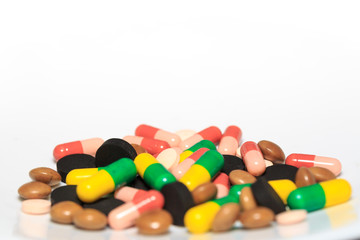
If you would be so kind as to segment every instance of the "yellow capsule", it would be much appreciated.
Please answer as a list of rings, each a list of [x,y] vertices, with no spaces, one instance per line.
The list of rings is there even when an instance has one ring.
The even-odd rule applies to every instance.
[[[346,202],[350,199],[352,190],[350,185],[349,182],[343,179],[335,179],[331,180],[322,182],[319,183],[323,189],[326,197],[325,207],[327,207],[335,205]]]
[[[290,180],[286,179],[282,179],[280,180],[272,180],[267,182],[270,184],[270,185],[275,191],[279,196],[285,205],[287,204],[287,199],[289,195],[292,191],[296,189],[296,186],[294,182]]]
[[[158,163],[158,162],[151,154],[147,153],[140,153],[134,160],[134,162],[138,173],[142,178],[144,175],[145,171],[149,166],[153,164]]]
[[[195,164],[191,166],[191,167],[179,181],[186,185],[189,190],[189,191],[193,191],[196,187],[204,183],[210,182],[211,181],[211,177],[207,169],[206,170],[203,166],[196,164]]]
[[[98,168],[83,168],[81,169],[74,169],[69,172],[66,177],[66,184],[69,185],[77,185],[81,182],[90,177],[98,173]]]
[[[222,207],[216,203],[212,201],[210,201],[203,204],[196,206],[192,208],[187,211],[184,217],[184,223],[187,229],[192,233],[198,234],[208,232],[210,229],[214,219],[217,213],[220,209]]]
[[[115,184],[113,179],[109,173],[105,170],[99,170],[98,173],[91,177],[83,181],[78,185],[77,186],[76,191],[78,196],[81,201],[88,203],[93,202],[105,195],[110,193],[115,190]]]
[[[180,158],[179,163],[180,163],[190,156],[191,154],[192,156],[193,152],[189,150],[186,150],[180,154]]]

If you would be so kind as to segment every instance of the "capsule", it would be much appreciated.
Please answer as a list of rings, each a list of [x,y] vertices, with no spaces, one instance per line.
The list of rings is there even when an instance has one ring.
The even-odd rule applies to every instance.
[[[197,150],[187,158],[175,167],[171,169],[171,172],[175,177],[178,181],[190,168],[205,152],[209,151],[209,149],[207,148],[201,148]]]
[[[313,167],[313,166],[326,168],[332,172],[337,176],[340,174],[342,168],[341,164],[339,160],[335,158],[325,157],[313,155],[305,154],[291,154],[286,158],[285,163],[285,164],[294,166],[299,168],[302,167]]]
[[[224,164],[224,158],[220,153],[215,150],[210,150],[205,152],[197,162],[193,164],[189,170],[185,173],[183,177],[178,180],[188,187],[189,191],[193,190],[198,186],[206,182],[210,182],[213,177],[221,170]]]
[[[147,193],[147,191],[140,189],[135,188],[126,186],[125,186],[118,188],[114,193],[114,198],[118,199],[126,203],[126,202],[130,202],[142,196]]]
[[[236,126],[230,126],[225,130],[224,134],[223,134],[218,147],[218,151],[222,154],[231,155],[235,155],[236,153],[236,151],[239,146],[239,142],[241,138],[242,134],[242,132],[240,128]]]
[[[216,199],[221,198],[227,196],[229,193],[230,186],[229,177],[228,175],[224,173],[220,173],[214,180],[213,183],[216,185],[217,191]]]
[[[146,149],[147,152],[153,155],[157,154],[166,149],[170,148],[170,146],[166,141],[158,140],[150,138],[137,136],[126,136],[122,139],[124,140],[131,144],[137,144],[141,146]]]
[[[160,191],[162,187],[170,183],[176,182],[176,178],[161,164],[150,154],[146,153],[142,153],[137,156],[134,161],[138,173],[150,187]]]
[[[254,176],[259,176],[264,173],[266,169],[266,165],[261,151],[256,143],[251,141],[246,141],[248,142],[243,143],[240,149],[243,160],[248,172]]]
[[[108,221],[109,225],[112,229],[119,230],[124,229],[130,227],[134,224],[136,219],[143,213],[153,210],[161,209],[164,205],[164,199],[163,195],[159,192],[155,190],[149,190],[147,193],[138,198],[133,199],[132,201],[124,204],[114,209],[109,213],[108,217]]]
[[[100,138],[91,138],[84,140],[76,141],[60,144],[55,147],[53,151],[53,155],[56,161],[57,161],[63,157],[72,154],[88,154],[94,156],[95,156],[97,150],[104,142],[104,140]]]
[[[138,136],[160,140],[165,141],[172,147],[175,147],[179,145],[181,141],[180,137],[177,134],[165,131],[148,125],[142,124],[137,127],[135,131],[135,135]]]
[[[286,179],[281,179],[279,180],[274,180],[268,181],[269,184],[275,191],[279,196],[285,205],[287,204],[287,199],[290,193],[296,189],[297,188],[294,182],[290,180]]]
[[[202,140],[209,140],[212,142],[216,144],[221,138],[222,134],[221,130],[217,127],[213,126],[211,126],[197,133],[183,141],[179,144],[179,147],[183,150],[187,149],[191,147],[195,144]]]
[[[209,140],[202,140],[191,147],[187,149],[180,154],[180,159],[179,164],[191,155],[196,151],[200,149],[201,148],[206,148],[212,150],[216,150],[216,147],[214,143]]]
[[[96,174],[88,178],[77,185],[76,190],[78,196],[80,200],[87,203],[91,203],[112,192],[118,187],[126,184],[134,180],[137,174],[136,167],[134,163],[131,159],[127,158],[122,158],[98,171]]]
[[[287,199],[288,205],[291,209],[304,209],[309,212],[328,207],[343,203],[349,200],[351,196],[351,186],[347,180],[341,179],[334,179],[332,180],[326,181],[311,185],[299,188],[291,192]]]
[[[69,172],[66,177],[66,184],[69,185],[77,185],[83,181],[97,174],[100,170],[104,169],[104,167],[100,167],[98,168],[86,168],[74,169]]]

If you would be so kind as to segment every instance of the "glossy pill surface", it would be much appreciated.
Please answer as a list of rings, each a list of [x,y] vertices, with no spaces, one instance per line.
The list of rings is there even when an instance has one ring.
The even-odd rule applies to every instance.
[[[248,172],[254,176],[259,176],[265,172],[266,168],[265,162],[261,151],[256,143],[251,141],[246,141],[248,142],[243,143],[240,149],[241,153],[241,155],[246,166]]]
[[[214,143],[216,143],[220,141],[222,135],[221,131],[218,127],[212,126],[201,131],[186,139],[179,144],[179,147],[183,150],[187,149],[191,147],[202,140],[209,140]]]
[[[72,224],[74,215],[82,211],[82,207],[78,204],[75,203],[71,201],[64,201],[56,204],[52,206],[50,212],[51,220],[58,223],[67,224]]]
[[[257,207],[257,204],[255,199],[253,195],[250,187],[244,187],[241,192],[240,199],[240,204],[242,211],[252,210],[253,209]]]
[[[173,221],[172,217],[169,212],[165,211],[167,210],[158,209],[158,210],[149,211],[144,213],[140,215],[140,217],[136,220],[135,225],[137,227],[140,234],[149,235],[155,235],[167,233],[169,228]]]
[[[143,124],[141,124],[136,128],[135,133],[136,136],[140,136],[150,138],[166,141],[170,146],[170,147],[174,147],[178,146],[181,141],[180,137],[177,134],[162,130],[158,128]]]
[[[316,183],[316,181],[315,177],[309,169],[305,167],[300,167],[296,174],[295,179],[295,183],[298,188],[301,187],[312,185]]]
[[[254,183],[256,180],[256,178],[252,175],[246,171],[242,170],[234,170],[230,172],[229,177],[230,183],[233,185],[243,184],[250,183]]]
[[[268,208],[264,207],[257,207],[257,208],[246,211],[241,214],[239,219],[242,224],[244,228],[252,229],[265,227],[270,225],[274,219],[274,214],[272,210]]]
[[[304,221],[307,217],[307,211],[305,210],[289,210],[276,215],[275,218],[277,223],[281,225],[289,225],[298,223]]]
[[[87,230],[100,230],[105,228],[107,224],[107,220],[106,215],[99,211],[94,209],[84,209],[73,216],[73,221],[76,227]]]
[[[314,175],[316,181],[319,182],[331,180],[336,178],[335,174],[326,168],[320,167],[311,167],[307,169]]]
[[[30,199],[22,201],[22,205],[21,208],[22,212],[29,214],[36,215],[44,214],[49,213],[51,205],[51,202],[47,200],[43,199]]]
[[[258,142],[258,145],[263,155],[264,159],[268,160],[275,163],[276,164],[283,164],[285,160],[285,155],[282,149],[276,144],[270,141],[264,140]]]
[[[240,210],[240,208],[239,204],[235,203],[227,203],[222,206],[215,216],[214,220],[212,224],[211,229],[213,232],[222,232],[230,230],[239,216]]]
[[[192,194],[195,205],[197,205],[206,202],[215,198],[217,194],[217,188],[215,184],[210,182],[199,185],[190,193]]]
[[[39,199],[46,198],[51,192],[51,187],[48,185],[44,183],[40,182],[28,182],[30,183],[23,184],[18,190],[19,195],[23,198],[26,199]]]
[[[235,126],[231,126],[227,127],[224,133],[221,138],[218,148],[218,150],[221,154],[234,155],[236,154],[236,151],[239,146],[239,142],[242,135],[241,129],[239,127]]]
[[[230,186],[229,177],[227,174],[223,173],[219,173],[215,178],[213,181],[217,188],[217,193],[216,198],[221,198],[227,196],[229,192]]]
[[[29,174],[30,178],[34,181],[42,182],[51,186],[54,186],[60,183],[61,179],[61,177],[59,173],[54,170],[50,168],[44,167],[38,167],[40,168],[35,168],[30,171]]]

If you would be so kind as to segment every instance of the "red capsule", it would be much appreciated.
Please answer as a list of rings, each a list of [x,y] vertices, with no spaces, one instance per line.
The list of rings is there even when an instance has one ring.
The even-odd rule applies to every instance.
[[[258,146],[257,143],[250,141],[246,141],[248,142],[243,143],[240,149],[241,154],[245,165],[249,173],[253,175],[254,176],[259,176],[264,173],[266,169],[266,165],[261,151]]]
[[[217,199],[220,198],[227,196],[229,192],[230,186],[229,177],[228,175],[224,173],[220,173],[214,180],[213,182],[216,186],[217,190],[217,195],[216,197]]]
[[[225,130],[224,134],[223,134],[218,147],[218,150],[221,154],[234,155],[236,154],[236,151],[239,146],[239,142],[241,138],[242,134],[242,132],[240,128],[236,126],[230,126]]]
[[[125,186],[118,188],[114,193],[114,198],[118,199],[124,202],[130,202],[137,199],[147,193],[147,191],[140,189],[135,188],[126,186]]]
[[[183,151],[191,147],[198,142],[202,140],[209,140],[215,144],[219,142],[222,136],[222,132],[221,131],[218,127],[212,126],[211,126],[197,133],[181,142],[179,146],[182,150]]]
[[[147,152],[153,155],[157,154],[164,150],[168,148],[170,148],[170,146],[166,141],[158,140],[150,138],[135,136],[127,136],[122,139],[132,144],[137,144],[141,146],[146,149]]]
[[[165,141],[172,147],[174,147],[178,146],[181,141],[180,137],[177,134],[165,131],[148,125],[143,124],[141,125],[140,125],[136,128],[135,133],[136,136],[140,136]]]
[[[63,157],[68,155],[75,154],[88,154],[94,156],[95,156],[97,150],[104,142],[104,140],[100,138],[93,138],[89,139],[60,144],[55,147],[53,151],[53,155],[56,161],[57,161]]]

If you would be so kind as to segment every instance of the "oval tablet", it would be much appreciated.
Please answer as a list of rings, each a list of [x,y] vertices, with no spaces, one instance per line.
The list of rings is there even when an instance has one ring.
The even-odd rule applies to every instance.
[[[28,182],[30,183],[23,184],[18,190],[19,195],[23,198],[26,199],[39,199],[46,198],[51,192],[51,187],[48,185],[44,183],[40,182]]]
[[[295,224],[305,220],[307,217],[307,211],[305,210],[291,210],[289,211],[283,212],[279,214],[277,214],[275,218],[277,223],[281,225],[286,225]]]
[[[73,221],[76,227],[83,229],[90,230],[100,230],[105,228],[107,224],[107,219],[106,215],[101,212],[97,210],[88,208],[81,211],[74,216]]]
[[[30,199],[22,201],[22,205],[21,210],[25,213],[35,215],[45,214],[50,212],[51,203],[49,200],[39,199]]]
[[[160,164],[161,163],[166,169],[170,170],[169,169],[175,166],[179,163],[180,157],[180,155],[176,149],[172,148],[168,148],[159,153],[159,154],[156,158]]]
[[[138,229],[140,234],[150,235],[154,235],[166,233],[168,230],[173,221],[171,214],[165,210],[159,209],[158,210],[154,210],[146,212],[140,215],[140,216],[137,220],[136,218],[135,224]]]
[[[256,180],[256,178],[248,172],[243,170],[234,170],[230,172],[229,177],[230,183],[233,185],[243,184],[250,183],[254,183]]]
[[[50,168],[44,167],[39,167],[31,170],[29,173],[30,178],[36,181],[42,182],[51,186],[54,186],[60,183],[61,179],[61,177],[59,173],[54,170]]]
[[[66,224],[70,224],[74,221],[73,220],[74,215],[81,211],[82,211],[83,208],[79,205],[74,202],[70,201],[64,201],[56,204],[52,206],[50,212],[51,220],[58,223]]]
[[[222,232],[230,230],[239,216],[240,211],[240,207],[239,204],[230,202],[232,203],[227,203],[222,206],[215,216],[213,223],[211,228],[213,232]]]

